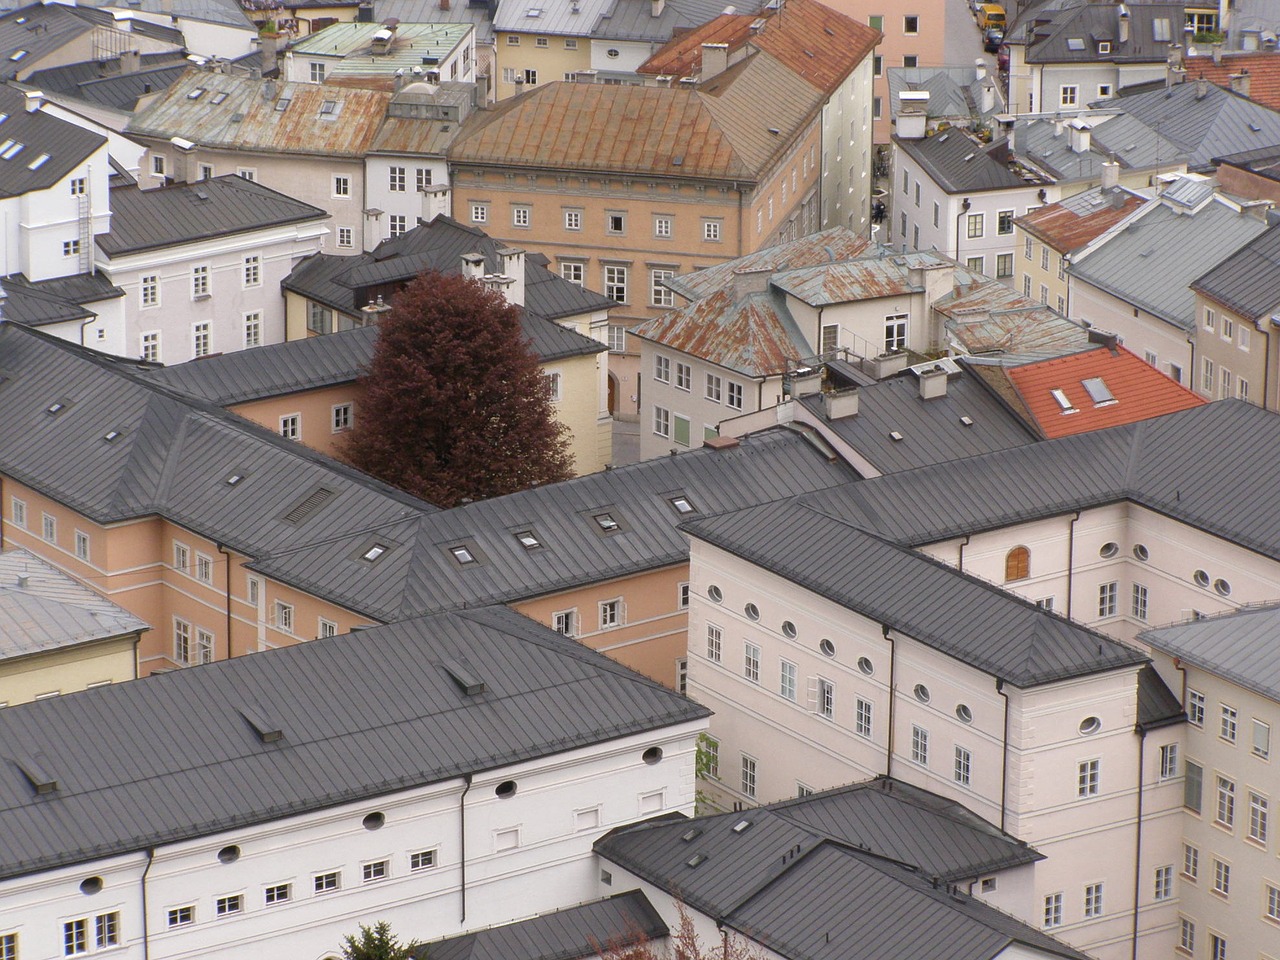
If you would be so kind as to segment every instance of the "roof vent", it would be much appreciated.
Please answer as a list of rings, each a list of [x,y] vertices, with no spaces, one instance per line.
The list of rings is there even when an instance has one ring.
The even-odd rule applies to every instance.
[[[700,836],[702,832],[701,828],[694,827],[681,835],[681,840],[684,842],[690,842]]]
[[[963,425],[967,427],[973,427],[974,421],[970,416],[964,415],[959,418],[959,422]]]
[[[696,868],[702,863],[706,861],[707,857],[704,853],[698,853],[686,861],[686,865],[691,868]]]
[[[335,491],[324,487],[318,487],[300,500],[283,515],[282,519],[291,524],[301,524],[312,516],[337,495]]]
[[[890,431],[889,435],[890,439],[895,442],[899,442],[904,439],[904,435],[898,431]]]
[[[114,430],[109,430],[102,438],[107,442],[114,442],[120,435],[120,431]]]
[[[458,687],[465,696],[473,696],[486,692],[486,683],[477,676],[466,666],[459,661],[452,659],[443,660],[440,665]]]
[[[254,731],[260,741],[265,744],[277,742],[284,739],[283,724],[274,720],[270,720],[263,714],[249,708],[239,710],[241,715]]]
[[[736,834],[740,834],[744,832],[752,825],[752,821],[747,819],[743,819],[734,824],[734,826],[730,829]]]
[[[20,757],[14,761],[20,770],[35,790],[37,795],[46,795],[56,793],[59,789],[59,780],[51,773],[34,757]]]

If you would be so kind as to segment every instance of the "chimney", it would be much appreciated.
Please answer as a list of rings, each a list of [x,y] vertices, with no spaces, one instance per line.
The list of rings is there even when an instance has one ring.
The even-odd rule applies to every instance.
[[[871,375],[877,380],[882,380],[901,372],[907,367],[909,357],[906,351],[898,351],[896,352],[883,354],[871,360],[869,366]]]
[[[700,80],[704,82],[724,72],[728,65],[728,45],[724,43],[705,43],[701,45],[702,57]]]
[[[1168,65],[1173,68],[1181,67],[1183,63],[1183,56],[1184,48],[1179,44],[1171,43],[1168,48],[1167,61]]]
[[[899,93],[899,106],[896,124],[899,138],[915,140],[923,139],[926,133],[929,95],[929,91],[904,90]]]
[[[982,81],[987,75],[987,66],[985,60],[980,58],[975,60],[975,81]]]
[[[1241,46],[1242,50],[1246,52],[1255,52],[1260,49],[1261,39],[1261,31],[1257,29],[1247,29],[1242,31]]]
[[[1118,43],[1123,44],[1128,43],[1130,35],[1130,12],[1125,4],[1121,4],[1118,9]]]
[[[403,88],[405,84],[405,77],[404,68],[398,68],[394,76],[393,87],[393,92],[396,93],[400,92]]]
[[[1108,190],[1118,187],[1119,183],[1120,169],[1119,163],[1113,159],[1104,162],[1102,166],[1101,186],[1104,190]]]
[[[439,215],[449,215],[450,188],[446,185],[433,185],[422,190],[422,222],[431,224]]]
[[[26,589],[29,584],[29,577],[25,574],[20,574],[17,578],[17,587],[20,589]]]
[[[1116,334],[1107,332],[1096,328],[1090,328],[1087,333],[1087,342],[1104,346],[1114,354],[1118,353],[1118,337]]]
[[[1229,76],[1231,90],[1247,98],[1250,96],[1250,83],[1251,79],[1248,69],[1244,68],[1239,74],[1233,74]]]
[[[1079,120],[1073,120],[1069,125],[1070,150],[1075,153],[1089,153],[1091,142],[1091,129],[1089,125]]]
[[[484,278],[485,260],[483,255],[479,253],[474,252],[462,254],[462,274],[467,277],[478,280]]]
[[[120,74],[130,74],[138,72],[141,66],[140,51],[136,49],[121,51],[119,59]]]
[[[931,369],[918,372],[918,386],[920,399],[927,401],[943,397],[947,394],[947,382],[948,376],[946,370],[940,366]]]
[[[984,79],[980,92],[980,104],[981,110],[984,115],[992,113],[996,108],[996,90],[995,81],[991,79]],[[1010,148],[1010,153],[1013,152],[1011,143]]]
[[[857,386],[843,390],[822,394],[823,408],[824,415],[828,421],[837,420],[857,415],[859,408],[859,394]]]
[[[651,17],[656,18],[661,16],[665,8],[665,0],[651,0]]]
[[[805,367],[794,372],[790,377],[789,394],[792,400],[820,393],[822,380],[822,371],[818,368]]]
[[[33,113],[41,110],[44,98],[42,91],[36,90],[30,90],[25,92],[25,111],[28,113]]]
[[[1222,60],[1223,50],[1223,44],[1220,42],[1211,43],[1211,53],[1215,65],[1220,65]]]
[[[520,306],[524,306],[525,296],[525,252],[522,248],[504,247],[497,251],[499,259],[501,273],[512,281],[511,285],[506,291],[506,297],[510,303]]]
[[[196,164],[194,153],[196,147],[195,143],[180,137],[175,136],[169,140],[175,148],[173,179],[177,183],[190,183],[198,180],[195,169]]]
[[[1209,92],[1210,83],[1205,77],[1198,77],[1196,83],[1195,100],[1202,100]]]
[[[450,0],[439,0],[438,5],[438,9],[441,11],[447,12],[451,10],[450,4]]]

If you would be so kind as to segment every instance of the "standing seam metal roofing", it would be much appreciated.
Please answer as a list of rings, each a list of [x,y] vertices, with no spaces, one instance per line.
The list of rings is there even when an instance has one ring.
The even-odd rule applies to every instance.
[[[280,817],[370,798],[704,718],[708,710],[511,611],[495,608],[442,615],[224,661],[0,711],[0,878],[13,877],[263,823]],[[59,781],[57,792],[39,798],[12,758],[37,757]],[[279,722],[284,739],[264,745],[241,711],[267,711]],[[486,683],[484,692],[467,696],[440,664],[461,661]],[[143,732],[165,730],[160,740]]]
[[[1280,606],[1270,604],[1259,608],[1245,609],[1143,632],[1138,638],[1156,649],[1222,677],[1271,700],[1280,701],[1280,659],[1276,655],[1275,639],[1280,628]]]
[[[107,138],[40,110],[27,113],[25,95],[20,89],[0,83],[0,114],[5,117],[0,123],[0,142],[13,141],[23,147],[8,159],[0,159],[0,198],[12,197],[52,187],[107,143]],[[46,161],[35,163],[42,154]]]
[[[1280,225],[1276,225],[1259,234],[1191,284],[1191,289],[1204,295],[1250,320],[1259,319],[1273,312],[1280,303]]]

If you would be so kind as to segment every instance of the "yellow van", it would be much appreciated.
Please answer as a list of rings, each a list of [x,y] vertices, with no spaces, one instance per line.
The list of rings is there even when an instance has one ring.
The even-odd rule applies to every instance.
[[[978,27],[984,31],[991,27],[996,27],[1002,30],[1006,27],[1006,16],[1004,8],[1000,4],[990,3],[984,3],[979,6],[977,16]]]

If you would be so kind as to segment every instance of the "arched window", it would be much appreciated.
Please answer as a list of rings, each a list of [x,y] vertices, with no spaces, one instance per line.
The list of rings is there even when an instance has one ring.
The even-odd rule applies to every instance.
[[[1030,574],[1030,550],[1024,546],[1018,546],[1009,551],[1006,557],[1005,581],[1014,581],[1028,578]]]

